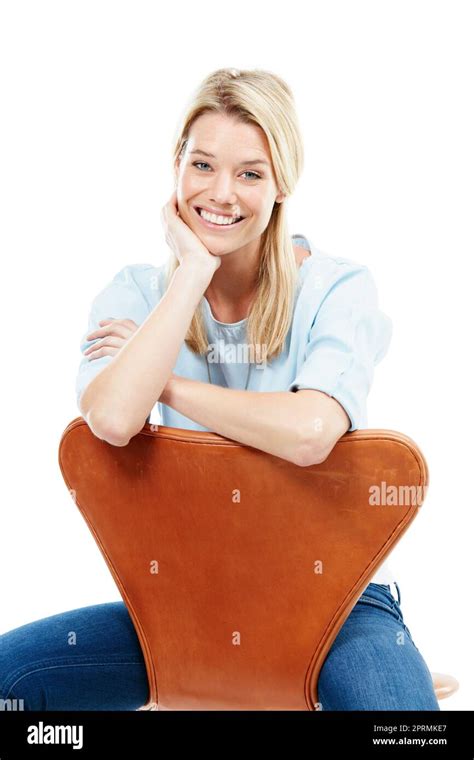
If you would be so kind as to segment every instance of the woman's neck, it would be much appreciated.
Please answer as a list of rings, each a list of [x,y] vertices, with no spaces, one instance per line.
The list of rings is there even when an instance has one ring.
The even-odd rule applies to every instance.
[[[249,276],[249,272],[257,272],[258,259],[250,268],[248,256],[244,268],[240,259],[239,266],[229,258],[226,262],[224,257],[221,265],[214,275],[212,280],[204,294],[211,307],[214,317],[219,321],[231,323],[240,321],[247,317],[255,295],[256,285],[256,276]],[[303,260],[312,254],[306,249],[293,243],[296,263],[299,268]]]

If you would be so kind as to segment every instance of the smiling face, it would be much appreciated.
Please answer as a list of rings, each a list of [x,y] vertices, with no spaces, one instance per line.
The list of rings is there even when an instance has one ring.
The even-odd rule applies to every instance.
[[[260,236],[267,227],[275,202],[281,202],[285,196],[278,192],[266,136],[263,130],[256,125],[243,123],[223,114],[205,113],[194,122],[190,130],[186,149],[175,169],[178,209],[183,220],[214,255],[226,254],[250,246],[259,245]],[[205,209],[229,218],[244,217],[241,221],[231,224],[216,224],[225,220],[213,218],[207,220],[199,215],[197,208]]]

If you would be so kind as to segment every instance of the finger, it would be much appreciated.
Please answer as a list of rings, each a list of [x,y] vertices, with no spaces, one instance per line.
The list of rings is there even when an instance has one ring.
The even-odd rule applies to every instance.
[[[103,325],[113,323],[121,323],[128,324],[135,327],[136,328],[138,328],[138,325],[132,320],[128,318],[120,319],[110,318],[106,318],[108,319],[101,320],[97,323]]]
[[[100,320],[97,324],[104,326],[114,323],[116,320],[113,318],[105,318],[107,319]],[[97,331],[93,332],[95,333],[90,333],[86,338],[86,339],[90,339]]]
[[[97,324],[105,326],[109,324],[123,324],[133,329],[138,329],[138,325],[131,319],[127,318],[123,319],[119,319],[107,318],[109,319],[100,320]],[[94,333],[90,333],[91,336]]]
[[[118,353],[119,349],[106,346],[99,349],[88,356],[89,361],[100,358],[107,355],[113,356]]]
[[[98,338],[102,338],[108,335],[115,334],[127,340],[136,327],[132,320],[113,320],[112,322],[105,326],[94,331],[86,336],[86,340],[92,340]],[[130,322],[133,326],[128,326],[127,322]]]
[[[83,352],[85,356],[90,355],[102,347],[109,346],[115,348],[120,348],[126,343],[122,338],[118,338],[113,336],[107,336],[107,337],[94,343],[93,345],[89,347]]]
[[[164,221],[169,213],[174,215],[178,210],[177,192],[175,189],[167,203],[163,206],[162,211],[162,218]]]

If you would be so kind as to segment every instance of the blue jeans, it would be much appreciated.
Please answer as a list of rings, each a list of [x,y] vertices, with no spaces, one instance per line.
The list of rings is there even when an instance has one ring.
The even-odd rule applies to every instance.
[[[146,669],[139,640],[125,604],[117,601],[84,607],[61,613],[29,623],[0,635],[0,700],[23,700],[23,710],[136,710],[147,702],[149,690]],[[429,670],[404,623],[399,604],[400,592],[397,584],[398,601],[391,593],[390,586],[371,583],[364,591],[341,628],[328,654],[321,670],[318,685],[318,697],[323,710],[440,710]]]

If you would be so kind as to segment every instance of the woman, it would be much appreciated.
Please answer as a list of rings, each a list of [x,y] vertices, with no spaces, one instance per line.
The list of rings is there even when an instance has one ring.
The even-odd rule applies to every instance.
[[[79,408],[94,434],[113,445],[125,446],[151,416],[157,403],[163,425],[212,431],[303,466],[323,462],[343,433],[367,426],[366,401],[375,366],[386,353],[391,337],[391,320],[378,309],[376,289],[368,269],[348,259],[330,257],[317,250],[305,237],[288,235],[285,206],[303,169],[303,149],[291,92],[281,78],[262,70],[242,71],[220,69],[205,79],[187,108],[177,134],[174,156],[175,191],[161,214],[167,242],[173,253],[166,267],[141,264],[124,267],[93,302],[76,388]],[[140,644],[124,602],[111,602],[68,611],[13,629],[2,636],[0,654],[0,699],[21,699],[25,710],[136,710],[148,701],[148,681]],[[403,620],[398,587],[387,567],[380,568],[359,599],[331,647],[319,676],[318,693],[322,710],[439,710],[430,673]],[[390,591],[394,582],[399,599]]]

